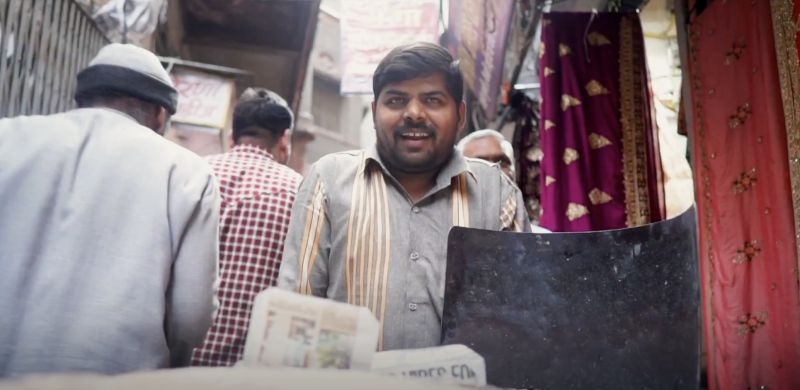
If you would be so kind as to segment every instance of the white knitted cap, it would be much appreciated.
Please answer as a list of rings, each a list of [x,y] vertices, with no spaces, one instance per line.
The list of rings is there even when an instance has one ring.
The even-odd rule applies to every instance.
[[[174,87],[171,79],[156,55],[149,51],[132,44],[111,43],[105,46],[100,50],[95,58],[90,61],[89,66],[100,65],[112,65],[122,67],[150,76],[167,85]]]
[[[149,51],[130,44],[113,43],[103,47],[89,65],[77,75],[76,100],[94,94],[112,92],[121,93],[158,104],[165,108],[172,114],[176,112],[178,94],[168,74],[157,57]]]

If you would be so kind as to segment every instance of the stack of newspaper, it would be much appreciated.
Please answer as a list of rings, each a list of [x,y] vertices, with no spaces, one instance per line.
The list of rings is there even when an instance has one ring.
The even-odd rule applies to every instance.
[[[378,341],[378,322],[368,309],[324,299],[302,295],[275,288],[270,288],[259,294],[255,300],[246,342],[242,366],[284,366],[310,368],[331,368],[369,370]]]
[[[484,360],[480,355],[464,345],[449,345],[438,347],[408,350],[395,350],[376,353],[373,359],[372,371],[377,373],[414,378],[432,379],[441,382],[469,386],[486,386],[486,373]]]
[[[410,350],[400,350],[375,353],[380,326],[368,309],[320,298],[306,296],[271,287],[256,296],[241,366],[257,366],[370,370],[375,373],[414,378],[421,378],[462,385],[486,386],[486,373],[484,359],[474,351],[463,345],[456,345]]]

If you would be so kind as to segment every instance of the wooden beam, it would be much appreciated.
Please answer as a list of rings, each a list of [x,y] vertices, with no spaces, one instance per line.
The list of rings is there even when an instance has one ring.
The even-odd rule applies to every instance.
[[[294,86],[291,98],[291,107],[297,118],[302,94],[303,87],[306,77],[306,72],[308,71],[311,52],[313,47],[318,21],[318,17],[321,0],[313,0],[309,5],[307,22],[303,47],[297,62],[294,77]]]

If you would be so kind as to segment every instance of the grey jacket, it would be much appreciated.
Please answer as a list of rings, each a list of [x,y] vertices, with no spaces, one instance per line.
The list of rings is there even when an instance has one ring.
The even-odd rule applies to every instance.
[[[104,109],[80,109],[61,114],[0,120],[0,317],[0,377],[39,372],[89,371],[115,373],[188,364],[192,348],[200,344],[212,319],[218,255],[218,191],[209,167],[201,158],[157,135],[120,112]]]

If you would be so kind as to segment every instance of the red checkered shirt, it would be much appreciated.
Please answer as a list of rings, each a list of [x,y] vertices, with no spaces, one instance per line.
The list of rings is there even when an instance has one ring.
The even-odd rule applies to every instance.
[[[220,228],[220,285],[218,290],[220,305],[217,316],[206,337],[203,346],[194,350],[192,365],[213,366],[231,366],[242,358],[253,301],[257,293],[276,284],[292,207],[302,177],[291,169],[274,161],[271,155],[263,149],[250,145],[238,145],[228,153],[206,157],[218,180],[222,200]]]

